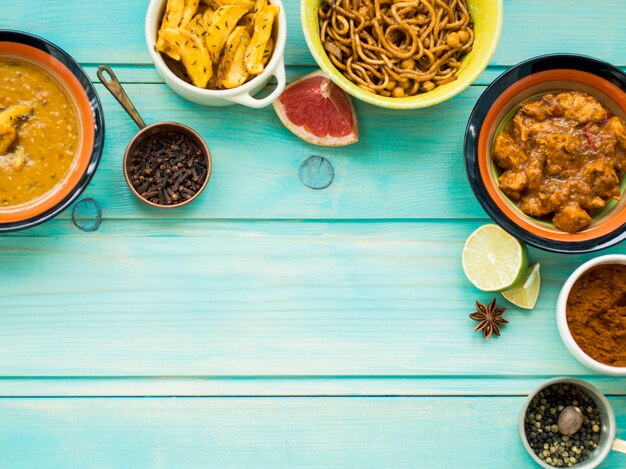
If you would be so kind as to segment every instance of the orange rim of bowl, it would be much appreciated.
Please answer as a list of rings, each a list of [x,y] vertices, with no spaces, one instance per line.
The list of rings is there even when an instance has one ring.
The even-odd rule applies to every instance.
[[[499,125],[496,119],[506,105],[520,93],[530,87],[547,82],[560,81],[583,84],[594,88],[607,96],[626,113],[626,93],[617,86],[602,78],[591,73],[570,69],[555,69],[536,73],[520,80],[505,90],[496,100],[489,110],[481,127],[478,140],[478,163],[480,175],[489,196],[497,206],[510,220],[523,229],[535,235],[551,240],[568,242],[592,240],[607,235],[626,224],[626,210],[621,210],[599,225],[588,230],[576,233],[557,232],[535,225],[527,220],[533,217],[522,215],[512,207],[513,202],[508,202],[505,197],[492,181],[490,175],[491,163],[489,153],[489,148],[492,143],[489,138],[490,132],[494,125]]]
[[[53,208],[64,200],[72,192],[86,172],[90,163],[95,137],[95,125],[90,102],[80,82],[64,64],[46,52],[28,45],[12,42],[0,42],[0,56],[13,57],[33,63],[55,78],[65,90],[71,101],[75,104],[81,128],[81,143],[80,150],[75,156],[68,173],[62,181],[48,192],[30,202],[18,206],[0,210],[0,223],[7,223],[23,221],[40,215]]]

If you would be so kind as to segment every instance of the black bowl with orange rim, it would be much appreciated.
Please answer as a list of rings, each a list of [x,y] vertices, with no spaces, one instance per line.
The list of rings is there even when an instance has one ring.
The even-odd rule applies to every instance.
[[[59,214],[77,199],[91,181],[99,163],[104,143],[104,119],[102,107],[97,93],[88,76],[75,60],[63,50],[46,40],[24,32],[8,30],[0,30],[0,57],[21,60],[39,67],[51,75],[61,84],[75,106],[80,123],[80,144],[68,173],[51,191],[29,203],[7,209],[0,209],[0,232],[8,232],[29,228],[48,220]]]
[[[498,187],[498,171],[491,155],[492,147],[495,136],[519,106],[533,97],[555,91],[582,91],[594,96],[614,115],[626,116],[626,74],[610,64],[590,57],[570,54],[555,54],[541,56],[522,62],[501,75],[486,89],[477,102],[471,114],[465,134],[465,148],[466,168],[470,184],[478,201],[493,220],[510,234],[532,246],[548,251],[562,253],[582,253],[596,251],[615,245],[626,238],[626,177],[622,178],[621,185],[622,197],[617,201],[612,201],[602,210],[594,215],[590,226],[576,233],[566,233],[555,228],[551,222],[531,217],[523,213]]]

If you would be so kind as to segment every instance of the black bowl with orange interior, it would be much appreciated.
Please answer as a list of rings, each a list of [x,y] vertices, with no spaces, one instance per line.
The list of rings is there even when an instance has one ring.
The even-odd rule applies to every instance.
[[[96,170],[101,157],[104,141],[104,118],[101,104],[95,89],[86,73],[65,51],[42,38],[20,31],[0,30],[0,60],[5,67],[14,69],[5,70],[0,87],[0,108],[6,109],[23,102],[32,107],[28,117],[20,116],[16,121],[17,136],[9,148],[0,157],[0,232],[9,232],[31,227],[53,218],[74,202],[88,185]],[[39,179],[25,180],[18,185],[11,183],[20,170],[29,175],[36,174]],[[22,74],[32,70],[32,77],[39,77],[39,82],[29,82]],[[19,161],[15,156],[22,145]],[[31,194],[36,194],[34,187],[42,192],[29,198]],[[54,126],[52,116],[59,116]],[[29,140],[31,145],[31,153],[27,148]],[[60,90],[56,95],[49,90]],[[22,130],[29,124],[30,131]],[[14,90],[15,94],[11,95],[9,90]],[[32,142],[39,142],[36,148]]]
[[[510,234],[532,246],[548,251],[562,253],[582,253],[595,251],[615,245],[626,238],[626,177],[622,177],[620,188],[622,196],[617,200],[611,200],[603,209],[592,214],[592,220],[589,226],[575,233],[568,233],[557,229],[550,220],[528,216],[500,190],[498,180],[500,172],[492,157],[492,148],[496,136],[520,106],[534,98],[550,92],[577,91],[586,93],[594,97],[613,115],[626,117],[626,74],[610,64],[590,57],[570,54],[554,54],[541,56],[522,62],[497,78],[484,92],[476,103],[469,120],[465,136],[465,148],[466,168],[470,184],[477,199],[492,219]]]

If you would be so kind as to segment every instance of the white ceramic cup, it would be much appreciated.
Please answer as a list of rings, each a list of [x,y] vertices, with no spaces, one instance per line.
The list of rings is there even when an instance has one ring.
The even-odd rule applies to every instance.
[[[557,321],[559,332],[564,343],[570,352],[584,365],[593,370],[606,375],[622,376],[626,376],[626,367],[620,367],[610,366],[599,362],[592,358],[583,351],[574,340],[567,323],[567,301],[571,290],[576,281],[585,273],[591,269],[601,265],[618,264],[622,264],[626,265],[626,255],[605,255],[593,259],[583,264],[572,273],[563,286],[559,295],[557,303]]]
[[[284,52],[287,35],[287,22],[282,0],[270,0],[270,3],[280,6],[280,12],[278,16],[277,32],[273,54],[264,71],[253,79],[236,88],[224,90],[211,90],[199,88],[180,79],[170,70],[155,47],[158,31],[167,0],[151,0],[147,12],[145,26],[145,32],[147,47],[157,70],[169,87],[180,96],[192,102],[206,106],[225,106],[235,104],[240,104],[254,108],[260,108],[269,105],[281,94],[285,87],[286,81],[284,61]],[[273,75],[277,81],[275,89],[267,96],[261,99],[252,97],[266,85]]]
[[[582,388],[585,392],[595,403],[600,415],[601,427],[600,439],[598,447],[592,452],[587,460],[574,466],[577,469],[589,469],[596,468],[608,455],[612,449],[619,452],[626,453],[626,442],[615,438],[616,434],[616,422],[614,412],[609,402],[599,389],[586,381],[574,378],[555,378],[544,383],[534,390],[526,399],[519,414],[518,425],[519,436],[527,452],[540,467],[547,469],[551,469],[555,466],[550,465],[538,457],[531,448],[526,436],[524,421],[528,407],[533,398],[542,390],[552,385],[560,383],[572,384]],[[626,464],[626,456],[624,456],[624,461]]]

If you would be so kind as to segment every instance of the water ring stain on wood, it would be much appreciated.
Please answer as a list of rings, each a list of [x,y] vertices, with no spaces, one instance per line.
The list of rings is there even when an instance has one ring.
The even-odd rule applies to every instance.
[[[331,185],[334,178],[334,170],[333,166],[329,160],[321,156],[313,155],[303,161],[300,166],[299,171],[299,176],[301,183],[312,189],[319,190],[324,189]]]
[[[76,227],[85,232],[95,232],[99,227],[102,220],[102,210],[98,203],[93,198],[84,198],[75,205],[72,211],[72,221]]]

